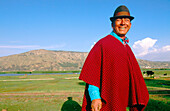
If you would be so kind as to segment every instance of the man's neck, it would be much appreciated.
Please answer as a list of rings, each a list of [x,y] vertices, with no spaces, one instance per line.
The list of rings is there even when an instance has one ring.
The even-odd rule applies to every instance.
[[[126,38],[125,35],[120,35],[116,34],[113,30],[113,32],[117,35],[122,39]]]
[[[129,41],[127,37],[125,36],[121,36],[117,35],[113,30],[110,34],[111,35],[118,39],[120,41],[124,44],[126,43],[126,45]]]
[[[119,36],[120,38],[124,40],[126,37],[124,35],[123,37]]]
[[[126,39],[125,35],[120,35],[116,34],[113,30],[113,32],[117,35],[122,39],[124,40],[125,37]]]

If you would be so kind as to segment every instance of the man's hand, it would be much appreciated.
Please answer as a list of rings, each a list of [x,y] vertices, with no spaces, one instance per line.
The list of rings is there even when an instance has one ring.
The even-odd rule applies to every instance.
[[[100,111],[100,110],[102,107],[102,103],[101,99],[94,99],[93,101],[92,99],[91,108],[92,106],[92,111]]]

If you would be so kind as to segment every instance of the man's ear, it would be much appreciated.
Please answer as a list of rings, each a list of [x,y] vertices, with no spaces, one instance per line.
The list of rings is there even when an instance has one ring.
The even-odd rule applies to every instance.
[[[130,29],[131,27],[131,21],[130,23]]]
[[[114,25],[113,21],[111,24],[113,30]]]
[[[113,21],[111,24],[112,28],[114,27]]]

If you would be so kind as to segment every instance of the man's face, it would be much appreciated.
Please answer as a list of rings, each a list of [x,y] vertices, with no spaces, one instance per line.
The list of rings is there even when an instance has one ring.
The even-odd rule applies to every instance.
[[[117,35],[121,37],[125,36],[127,32],[128,32],[131,27],[131,23],[129,18],[118,18],[113,22],[112,26],[113,30]]]

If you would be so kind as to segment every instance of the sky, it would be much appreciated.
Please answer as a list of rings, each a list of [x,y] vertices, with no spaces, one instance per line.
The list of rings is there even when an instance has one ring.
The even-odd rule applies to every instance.
[[[113,15],[114,11],[117,7],[121,5],[125,5],[129,8],[131,16],[133,16],[136,18],[131,22],[132,24],[131,28],[126,36],[128,37],[130,41],[129,45],[130,45],[134,53],[137,58],[146,60],[155,61],[170,61],[170,28],[168,28],[170,25],[169,19],[170,17],[170,0],[103,0],[0,0],[0,57],[27,52],[27,51],[40,49],[53,50],[75,51],[84,52],[89,52],[94,43],[109,34],[112,30],[111,23],[109,18]]]

